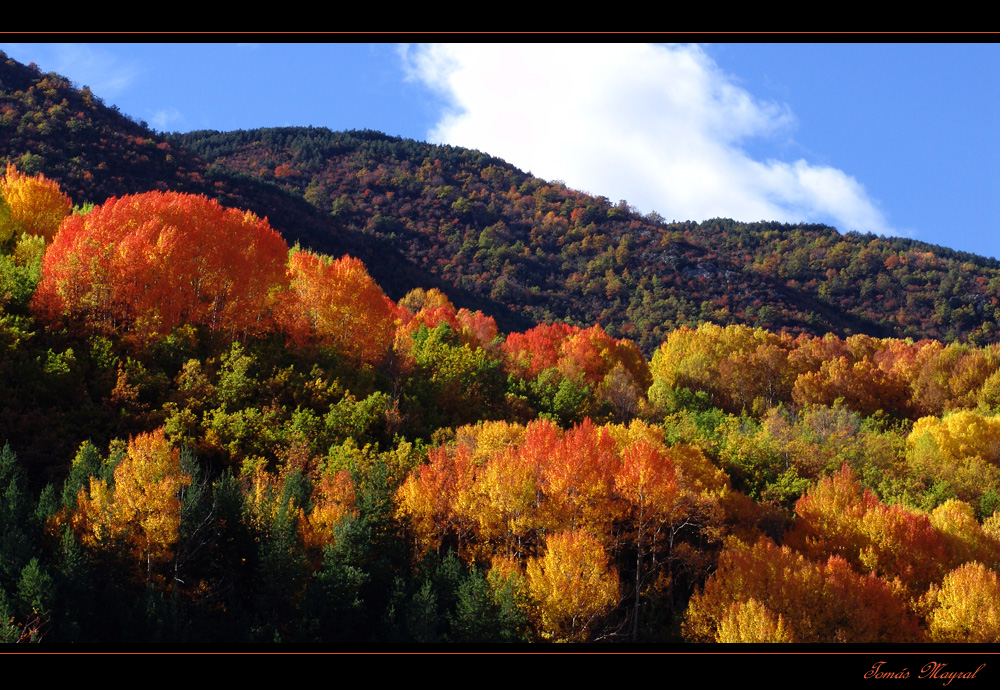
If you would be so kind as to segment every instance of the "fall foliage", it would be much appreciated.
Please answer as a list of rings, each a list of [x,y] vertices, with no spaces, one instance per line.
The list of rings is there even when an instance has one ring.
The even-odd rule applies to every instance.
[[[1000,569],[1000,348],[1000,263],[907,240],[842,233],[823,226],[728,222],[676,223],[533,177],[483,153],[365,133],[292,128],[160,137],[59,78],[0,60],[0,153],[9,164],[0,190],[0,442],[10,441],[0,457],[0,640],[254,642],[593,641],[682,642],[996,641],[997,573]]]
[[[41,281],[32,306],[39,317],[52,324],[65,322],[105,333],[162,334],[181,324],[199,325],[237,335],[259,333],[273,327],[269,293],[284,283],[287,245],[268,224],[251,213],[228,209],[205,197],[168,192],[152,192],[109,200],[85,215],[69,216],[45,256]]]
[[[81,489],[77,501],[77,509],[72,518],[72,523],[84,544],[107,549],[119,541],[124,542],[132,557],[150,580],[155,566],[171,559],[178,536],[181,506],[178,491],[191,483],[191,477],[181,470],[178,450],[171,447],[160,429],[150,434],[141,434],[130,441],[124,459],[115,467],[113,487],[105,481],[91,478],[89,489]]]
[[[812,561],[786,547],[779,547],[766,539],[751,545],[734,542],[720,555],[718,569],[707,581],[703,590],[692,598],[685,621],[685,635],[692,641],[720,641],[724,638],[766,636],[766,641],[888,642],[917,641],[920,636],[916,620],[888,583],[873,574],[865,576],[855,573],[841,556],[831,556],[824,561]]]
[[[346,256],[339,259],[327,259],[308,252],[294,251],[288,259],[290,294],[282,312],[282,321],[293,342],[302,345],[313,343],[332,349],[356,366],[377,364],[385,358],[391,350],[395,333],[396,308],[368,274],[364,266],[358,259]]]
[[[539,604],[540,625],[543,637],[559,641],[586,641],[596,617],[605,612],[617,599],[618,582],[613,572],[608,570],[608,560],[600,543],[585,531],[572,531],[553,534],[547,539],[544,555],[527,563],[528,587]]]
[[[933,607],[928,617],[928,630],[931,639],[936,642],[961,642],[994,643],[1000,641],[1000,581],[995,571],[978,562],[969,562],[949,573],[944,579],[942,586],[932,592],[930,598],[933,602]]]
[[[55,181],[48,179],[42,174],[31,176],[18,172],[12,163],[8,163],[5,176],[0,179],[0,247],[19,238],[23,233],[44,238],[48,242],[52,240],[64,218],[69,215],[72,208],[72,202]]]

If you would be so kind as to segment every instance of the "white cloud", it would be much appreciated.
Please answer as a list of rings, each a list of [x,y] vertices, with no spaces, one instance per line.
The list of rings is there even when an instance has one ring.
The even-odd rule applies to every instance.
[[[837,169],[797,161],[753,160],[740,146],[749,137],[787,136],[796,119],[785,105],[760,101],[734,83],[698,46],[670,46],[647,44],[523,44],[485,45],[438,44],[402,47],[400,51],[409,78],[419,80],[445,97],[450,106],[427,136],[431,141],[484,150],[543,178],[564,180],[569,186],[630,203],[644,211],[656,210],[666,218],[699,220],[723,216],[748,221],[765,220],[830,222],[844,229],[891,233],[887,221],[856,179]]]
[[[54,49],[55,64],[48,69],[67,76],[80,85],[88,85],[95,94],[99,94],[103,98],[112,99],[130,87],[143,71],[133,62],[123,60],[106,49],[82,44],[55,44]]]
[[[68,78],[80,86],[89,86],[94,93],[104,98],[111,98],[125,91],[141,75],[141,71],[134,62],[122,59],[107,48],[100,45],[53,43],[1,43],[0,48],[24,64],[34,61],[43,72],[55,72]]]
[[[177,123],[183,122],[184,118],[180,111],[175,107],[171,107],[164,109],[159,109],[152,114],[149,119],[149,124],[158,131],[165,132],[175,128],[170,125]]]

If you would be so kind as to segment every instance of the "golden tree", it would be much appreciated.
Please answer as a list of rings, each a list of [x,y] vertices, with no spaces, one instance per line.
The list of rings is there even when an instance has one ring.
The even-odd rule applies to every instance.
[[[72,209],[72,203],[69,197],[63,193],[56,182],[42,175],[30,176],[18,172],[12,164],[8,163],[5,177],[0,180],[0,246],[11,241],[16,241],[22,233],[43,237],[47,242],[52,240],[64,218],[69,215]]]
[[[173,556],[173,548],[178,539],[181,520],[181,503],[179,495],[182,488],[191,484],[192,478],[181,470],[179,454],[165,438],[162,428],[150,434],[141,434],[130,440],[126,455],[114,470],[114,487],[109,487],[106,481],[91,478],[89,490],[81,488],[72,522],[83,543],[92,547],[105,548],[116,542],[124,543],[132,558],[144,567],[147,582],[152,580],[154,565],[169,561]]]
[[[928,633],[932,640],[938,642],[962,642],[993,643],[1000,642],[1000,580],[997,573],[978,562],[969,562],[950,572],[945,578],[940,590],[934,589],[928,596],[935,604],[928,617]]]
[[[552,534],[547,540],[545,554],[527,563],[527,580],[530,593],[538,603],[537,624],[543,637],[559,642],[587,640],[602,614],[606,613],[618,600],[618,577],[599,541],[582,529]]]
[[[985,415],[977,411],[961,410],[941,418],[925,417],[917,421],[907,439],[906,461],[912,472],[931,481],[947,481],[959,499],[975,505],[988,489],[1000,490],[1000,417]]]
[[[745,602],[739,601],[733,603],[719,621],[716,641],[722,643],[783,643],[794,642],[794,638],[783,616],[772,611],[755,599],[751,598]]]

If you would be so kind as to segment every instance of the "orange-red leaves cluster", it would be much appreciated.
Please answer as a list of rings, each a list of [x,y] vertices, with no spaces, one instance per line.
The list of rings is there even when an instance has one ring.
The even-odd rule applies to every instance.
[[[509,366],[513,372],[526,379],[535,379],[544,370],[555,367],[568,380],[586,385],[598,385],[616,365],[621,364],[641,390],[645,391],[651,383],[648,366],[644,358],[632,341],[612,338],[598,325],[585,329],[557,323],[549,325],[543,324],[522,333],[513,333],[508,336],[503,347]]]
[[[621,496],[634,506],[639,515],[644,516],[658,510],[668,510],[676,499],[679,490],[673,458],[644,439],[640,439],[626,448],[622,455],[622,461],[615,475],[615,489]]]
[[[85,215],[69,216],[45,256],[41,281],[33,303],[36,314],[49,324],[66,320],[108,332],[130,332],[139,336],[166,332],[185,322],[239,335],[261,333],[273,327],[268,293],[285,282],[287,244],[269,224],[251,213],[225,208],[207,197],[169,192],[152,192],[111,199]]]
[[[426,551],[439,549],[444,538],[452,534],[461,534],[467,520],[460,498],[468,489],[472,481],[471,455],[467,447],[461,445],[456,453],[449,453],[443,448],[429,450],[429,462],[414,472],[398,490],[397,499],[399,513],[410,517],[418,545]]]
[[[596,426],[589,419],[565,432],[548,419],[529,422],[522,436],[509,434],[511,442],[499,445],[491,452],[470,448],[467,442],[431,450],[428,463],[410,476],[397,495],[400,516],[408,516],[419,544],[426,549],[438,549],[447,538],[457,539],[467,552],[483,558],[523,557],[536,551],[546,533],[582,529],[607,545],[619,543],[632,522],[642,522],[641,533],[684,520],[692,509],[708,515],[706,504],[728,491],[728,482],[697,449],[685,446],[665,447],[653,429],[637,422],[632,427]],[[647,548],[644,535],[639,548]]]
[[[345,255],[340,259],[327,260],[310,252],[296,251],[289,257],[288,272],[291,292],[281,311],[281,321],[292,340],[300,346],[315,343],[334,350],[356,365],[366,364],[373,365],[381,361],[392,348],[396,325],[397,309],[369,275],[362,261]]]
[[[943,506],[932,515],[898,505],[885,505],[867,490],[863,490],[851,471],[846,466],[836,476],[821,480],[796,503],[797,525],[788,536],[787,543],[816,558],[829,554],[839,554],[861,572],[870,571],[888,580],[896,579],[913,593],[923,592],[931,585],[939,582],[947,570],[970,558],[988,559],[997,557],[997,545],[985,536],[968,506],[955,502]],[[961,535],[954,527],[961,524]]]
[[[916,619],[886,581],[873,574],[865,576],[856,573],[842,557],[830,556],[826,561],[814,562],[786,547],[779,547],[764,538],[752,547],[735,541],[720,554],[717,571],[708,579],[703,590],[691,599],[684,625],[685,636],[692,641],[710,642],[743,637],[740,631],[732,630],[735,605],[756,602],[753,606],[761,610],[753,618],[763,619],[770,631],[768,638],[753,641],[844,642],[903,642],[920,640],[920,634]]]
[[[494,319],[480,311],[472,312],[464,308],[457,310],[445,294],[435,288],[426,291],[421,288],[416,288],[408,293],[398,304],[398,314],[401,320],[399,336],[405,351],[409,338],[422,326],[432,329],[442,323],[447,324],[458,337],[460,342],[474,348],[488,348],[499,333]]]

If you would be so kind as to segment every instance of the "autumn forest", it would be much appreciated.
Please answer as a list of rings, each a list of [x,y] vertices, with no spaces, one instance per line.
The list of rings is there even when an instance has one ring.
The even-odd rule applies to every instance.
[[[999,642],[1000,631],[1000,262],[915,241],[778,223],[674,222],[534,177],[486,154],[371,133],[298,128],[160,135],[58,76],[0,55],[0,642],[427,643]]]

